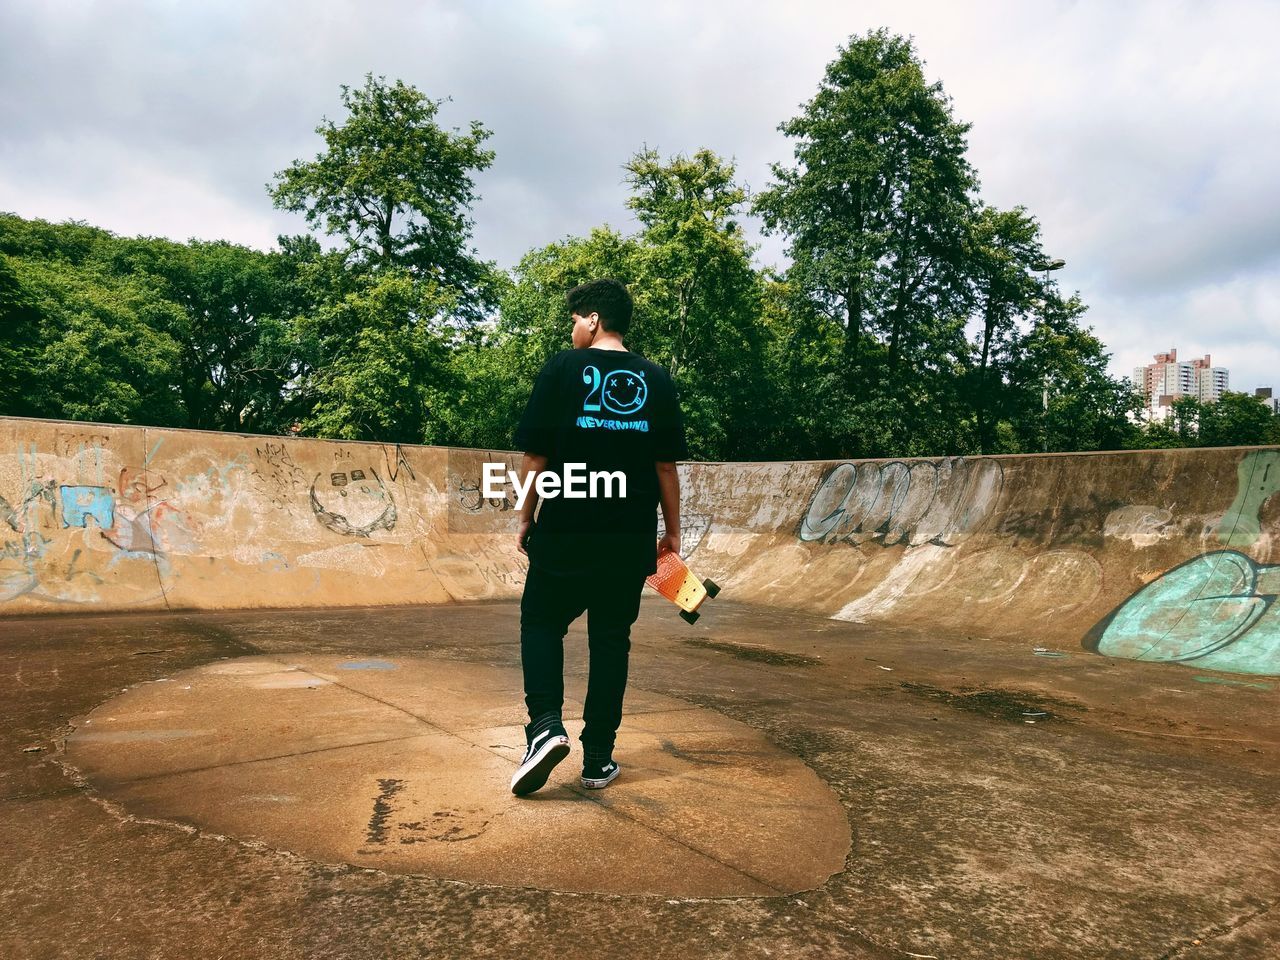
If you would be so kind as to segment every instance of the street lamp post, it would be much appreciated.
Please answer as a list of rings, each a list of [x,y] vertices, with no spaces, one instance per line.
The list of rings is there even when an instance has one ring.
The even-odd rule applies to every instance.
[[[1049,380],[1047,371],[1043,374],[1042,407],[1042,452],[1047,452],[1047,430],[1044,423],[1047,419],[1049,388]],[[1047,289],[1049,282],[1049,273],[1065,268],[1065,260],[1061,258],[1055,258],[1050,260],[1045,260],[1032,265],[1032,269],[1043,272],[1044,276],[1043,281]],[[1047,300],[1043,301],[1047,304]]]

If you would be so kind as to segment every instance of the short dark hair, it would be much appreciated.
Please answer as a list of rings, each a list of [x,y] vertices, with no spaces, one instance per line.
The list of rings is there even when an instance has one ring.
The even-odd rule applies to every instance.
[[[634,308],[632,298],[625,285],[616,279],[600,278],[575,286],[566,293],[566,300],[570,313],[580,316],[596,313],[600,316],[604,329],[622,335],[626,334],[630,326]]]

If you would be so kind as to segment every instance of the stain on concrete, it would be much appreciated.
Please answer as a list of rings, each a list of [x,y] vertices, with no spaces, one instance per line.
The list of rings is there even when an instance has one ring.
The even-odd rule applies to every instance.
[[[1243,681],[1204,675],[1199,675],[1192,678],[1197,682],[1215,685],[1249,688],[1263,690],[1270,690],[1274,688],[1272,684],[1266,683]]]
[[[727,654],[746,661],[782,666],[813,666],[822,663],[819,658],[760,647],[721,641],[716,641],[697,638],[677,638],[685,645],[701,649],[707,649]]]
[[[1084,705],[1068,701],[1032,695],[1025,692],[999,689],[962,688],[952,691],[929,685],[904,681],[899,683],[900,689],[914,696],[992,719],[1015,723],[1023,723],[1029,720],[1040,722],[1070,720],[1060,712],[1055,713],[1053,709],[1083,712],[1087,709]]]
[[[373,812],[368,823],[366,842],[373,844],[383,844],[387,841],[388,823],[392,813],[391,799],[404,788],[404,781],[396,779],[378,779],[379,793],[374,801]]]

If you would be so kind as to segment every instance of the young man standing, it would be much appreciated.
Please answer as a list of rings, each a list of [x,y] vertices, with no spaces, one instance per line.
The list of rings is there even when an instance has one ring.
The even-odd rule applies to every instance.
[[[663,368],[627,350],[622,341],[632,320],[633,302],[626,288],[616,280],[599,279],[574,287],[565,295],[572,320],[572,348],[552,356],[540,373],[514,439],[523,453],[522,480],[530,490],[521,508],[518,547],[530,560],[521,607],[521,652],[528,717],[526,754],[512,781],[512,793],[525,796],[544,785],[552,769],[570,752],[570,741],[562,722],[564,637],[570,624],[585,611],[588,616],[589,676],[584,712],[582,785],[592,788],[606,787],[620,772],[612,756],[627,679],[631,626],[637,618],[644,578],[655,571],[657,552],[680,548],[679,485],[676,462],[688,455],[674,382]],[[556,484],[545,484],[547,496],[537,497],[537,475],[550,473],[564,479],[567,464],[581,476],[606,475],[605,482],[591,482],[584,496],[550,495]],[[666,532],[657,547],[656,512],[660,503]]]

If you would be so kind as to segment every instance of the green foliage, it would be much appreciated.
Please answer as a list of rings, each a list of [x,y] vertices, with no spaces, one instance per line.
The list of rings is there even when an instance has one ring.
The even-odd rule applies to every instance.
[[[298,302],[296,272],[288,255],[263,253],[224,242],[181,244],[158,238],[119,238],[108,232],[73,223],[59,225],[0,216],[0,243],[14,276],[0,279],[0,286],[13,289],[21,272],[23,313],[15,313],[12,303],[4,313],[25,317],[26,359],[22,361],[22,400],[5,402],[3,410],[64,418],[180,425],[209,429],[259,429],[275,432],[289,424],[260,414],[280,407],[285,384],[294,374],[289,348],[289,317]],[[89,377],[72,378],[67,364],[84,361]],[[137,382],[142,369],[156,379],[153,385]],[[116,342],[137,341],[136,357]]]
[[[707,149],[688,156],[677,156],[664,163],[654,151],[642,151],[625,166],[633,193],[628,203],[644,227],[636,239],[635,288],[643,293],[642,318],[629,342],[668,369],[679,385],[692,454],[705,459],[752,459],[761,456],[772,388],[766,359],[767,331],[763,324],[763,284],[751,263],[751,250],[736,219],[745,200],[745,191],[734,182],[734,167]]]
[[[268,189],[277,207],[304,214],[309,225],[343,241],[349,266],[370,269],[399,267],[415,278],[452,291],[459,315],[478,320],[496,296],[493,265],[478,261],[469,247],[472,221],[468,215],[476,198],[472,175],[489,167],[495,155],[481,146],[491,133],[474,120],[466,133],[442,129],[436,120],[441,103],[399,80],[391,84],[370,74],[361,88],[341,86],[341,101],[348,114],[341,126],[326,118],[315,130],[324,138],[326,149],[311,161],[298,160],[276,175]]]
[[[92,268],[62,270],[40,262],[21,264],[18,278],[32,293],[43,324],[41,348],[28,398],[35,408],[51,416],[75,420],[182,425],[182,413],[173,382],[179,359],[179,346],[165,330],[181,322],[180,308],[162,298],[143,278],[115,277]]]
[[[802,341],[817,344],[815,324],[825,320],[840,332],[840,354],[809,354],[812,365],[794,372],[824,397],[825,420],[813,423],[822,437],[814,453],[827,456],[954,450],[957,434],[947,427],[962,421],[954,379],[969,351],[964,336],[968,288],[963,265],[977,178],[965,157],[967,126],[954,120],[941,84],[927,84],[910,42],[881,30],[852,38],[829,65],[816,96],[779,129],[794,140],[795,166],[773,165],[776,182],[755,199],[767,229],[785,234],[791,263],[786,275],[790,314]]]
[[[434,423],[431,437],[437,443],[495,449],[509,449],[513,442],[513,434],[539,369],[552,354],[569,347],[571,325],[564,298],[569,288],[596,277],[614,277],[634,288],[637,243],[604,226],[583,238],[569,237],[528,253],[518,265],[500,300],[499,318],[455,345],[451,359],[453,382],[459,386]],[[644,302],[638,302],[634,324],[637,331],[645,326]]]
[[[1127,381],[1117,380],[1107,374],[1108,355],[1101,341],[1078,322],[1086,309],[1077,296],[1063,301],[1055,296],[1043,304],[1033,328],[1015,337],[1010,350],[1010,376],[1005,404],[1004,452],[1020,452],[1121,449],[1133,446],[1139,434],[1131,419],[1140,404]]]
[[[1139,445],[1150,447],[1213,447],[1267,445],[1280,444],[1280,419],[1252,395],[1227,391],[1216,402],[1206,403],[1193,396],[1181,396],[1172,401],[1172,411],[1168,420],[1156,419],[1146,425]]]
[[[626,167],[634,193],[629,203],[644,228],[628,238],[606,227],[595,229],[588,237],[566,238],[526,255],[500,305],[500,321],[479,340],[454,352],[463,389],[447,413],[442,440],[488,447],[507,446],[537,372],[549,356],[570,346],[570,321],[563,295],[574,285],[596,277],[615,277],[631,287],[636,311],[626,339],[628,347],[667,367],[678,383],[692,452],[700,458],[757,458],[780,447],[769,414],[776,406],[767,353],[769,332],[763,321],[763,282],[749,262],[751,253],[735,217],[746,195],[734,182],[732,166],[706,150],[664,162],[650,150],[635,155]]]
[[[1035,216],[1022,207],[999,211],[982,203],[960,123],[940,83],[927,83],[911,42],[882,30],[851,38],[828,66],[816,95],[779,128],[794,142],[794,163],[773,166],[774,182],[751,204],[769,230],[785,236],[790,263],[785,272],[756,269],[739,220],[749,201],[730,162],[705,149],[668,158],[643,149],[623,164],[639,229],[628,236],[604,226],[530,250],[509,277],[470,249],[476,174],[493,162],[481,124],[446,131],[438,122],[441,104],[402,82],[367,76],[362,87],[341,89],[345,118],[319,124],[324,151],[279,172],[268,189],[277,206],[297,212],[337,244],[309,235],[279,237],[279,250],[264,253],[229,243],[123,238],[82,223],[52,224],[0,214],[0,413],[507,449],[537,372],[550,355],[571,345],[564,292],[589,278],[613,277],[629,285],[637,307],[626,345],[670,369],[680,390],[693,457],[708,459],[780,459],[1030,452],[1134,447],[1280,443],[1280,421],[1253,398],[1229,393],[1216,405],[1180,398],[1169,421],[1136,426],[1141,401],[1127,382],[1108,376],[1106,348],[1083,322],[1084,303],[1059,291]]]
[[[404,270],[388,268],[368,277],[362,288],[348,293],[338,302],[324,305],[313,315],[298,319],[302,350],[312,374],[305,389],[308,411],[300,423],[304,434],[347,439],[413,443],[425,441],[434,410],[449,389],[444,319],[455,305],[451,295],[432,282],[417,281]]]
[[[37,381],[37,369],[40,346],[40,311],[35,298],[19,278],[17,271],[6,255],[0,253],[0,411],[20,416],[39,416],[45,413],[36,397],[32,396],[31,389]]]
[[[279,394],[290,371],[287,362],[282,363],[275,345],[284,335],[288,300],[278,256],[223,242],[179,244],[157,239],[120,240],[113,244],[110,260],[116,273],[153,276],[165,298],[183,308],[167,332],[182,346],[177,383],[188,425],[195,428],[232,430],[256,428],[253,404]]]
[[[972,412],[977,449],[986,454],[998,450],[996,436],[1001,419],[1010,415],[1012,398],[1006,382],[1026,375],[1018,370],[1020,327],[1034,322],[1038,309],[1058,295],[1055,286],[1035,274],[1046,258],[1041,243],[1038,224],[1022,207],[1007,211],[981,206],[969,222],[966,257],[978,333],[963,390]],[[1012,431],[1005,429],[1002,444],[1008,444]]]
[[[967,125],[956,122],[940,83],[926,84],[910,41],[881,30],[851,39],[829,66],[817,93],[798,115],[778,128],[794,140],[795,166],[773,165],[777,182],[758,196],[755,205],[769,230],[785,233],[792,265],[787,273],[793,290],[813,310],[843,327],[847,355],[855,358],[873,342],[885,344],[890,368],[911,360],[927,343],[933,349],[954,347],[955,328],[951,322],[963,285],[959,269],[976,176],[965,158]]]
[[[1076,298],[1063,301],[1047,277],[1037,222],[1022,208],[1002,212],[980,204],[976,174],[965,156],[968,125],[957,121],[940,83],[928,84],[909,40],[878,30],[850,40],[827,69],[816,96],[779,128],[794,140],[795,166],[774,165],[775,183],[756,198],[767,229],[784,234],[792,261],[785,278],[786,301],[777,326],[789,379],[819,399],[813,403],[791,391],[784,406],[799,417],[813,456],[879,456],[1090,448],[1121,445],[1133,433],[1126,418],[1130,395],[1123,383],[1106,376],[1103,346],[1078,322],[1084,308]],[[839,348],[821,327],[825,322],[839,333]]]

